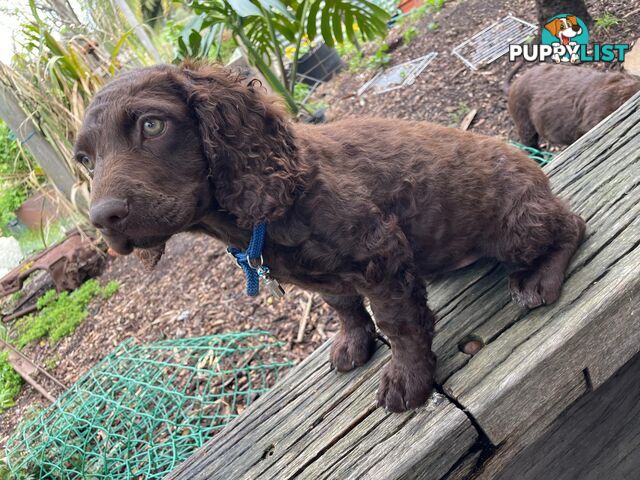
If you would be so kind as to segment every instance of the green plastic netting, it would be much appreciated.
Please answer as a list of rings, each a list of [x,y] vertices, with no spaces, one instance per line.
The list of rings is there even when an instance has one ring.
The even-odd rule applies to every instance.
[[[526,146],[517,142],[509,140],[509,144],[525,152],[529,157],[534,160],[542,166],[546,165],[552,161],[554,157],[554,153],[539,150],[535,148]]]
[[[283,359],[281,344],[264,331],[245,332],[187,339],[162,341],[146,345],[137,345],[131,341],[126,341],[86,374],[54,403],[35,418],[19,426],[6,444],[6,461],[9,469],[16,478],[30,477],[40,479],[159,479],[173,469],[272,385],[292,363]]]

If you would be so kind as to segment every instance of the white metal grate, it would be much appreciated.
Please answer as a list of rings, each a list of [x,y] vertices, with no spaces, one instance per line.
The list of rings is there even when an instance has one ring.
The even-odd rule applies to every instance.
[[[515,17],[510,14],[497,22],[481,31],[454,48],[452,52],[457,56],[469,67],[474,70],[491,63],[508,52],[510,44],[521,44],[530,36],[536,32],[537,26]]]
[[[395,66],[378,74],[359,88],[356,94],[361,95],[367,91],[372,89],[373,93],[379,94],[404,87],[413,84],[418,76],[437,56],[437,52],[430,52],[429,54]]]

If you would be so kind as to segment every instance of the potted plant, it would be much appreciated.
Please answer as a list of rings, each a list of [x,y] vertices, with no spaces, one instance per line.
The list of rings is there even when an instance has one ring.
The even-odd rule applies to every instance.
[[[357,42],[356,30],[363,40],[386,35],[389,13],[371,1],[365,0],[354,2],[339,0],[328,2],[320,0],[197,0],[190,5],[201,20],[192,23],[182,36],[182,45],[211,44],[216,40],[208,41],[213,37],[207,36],[203,42],[197,36],[208,35],[210,29],[218,25],[231,32],[237,43],[244,49],[249,59],[262,74],[274,91],[282,96],[293,113],[298,113],[298,107],[293,96],[297,78],[303,42],[313,43],[320,36],[328,48],[346,41]],[[284,47],[288,43],[294,48],[290,59],[291,69],[285,66],[287,58]],[[199,50],[195,55],[191,51],[189,56],[204,56],[205,52]]]
[[[324,43],[320,43],[299,57],[297,72],[302,78],[302,82],[313,85],[319,81],[327,81],[340,69],[343,63],[341,58],[337,51]]]

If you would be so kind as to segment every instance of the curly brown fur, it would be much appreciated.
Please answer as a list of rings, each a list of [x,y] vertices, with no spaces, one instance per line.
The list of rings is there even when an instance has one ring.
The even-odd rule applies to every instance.
[[[545,64],[529,69],[513,83],[509,90],[508,107],[522,143],[528,146],[536,148],[542,136],[553,144],[569,145],[582,136],[620,106],[640,89],[640,80],[625,74],[614,72],[600,72],[591,68],[574,66]]]
[[[155,247],[180,231],[202,231],[236,247],[246,247],[255,222],[269,222],[263,259],[277,279],[320,292],[340,315],[342,327],[333,344],[330,361],[341,372],[366,363],[374,351],[375,331],[372,320],[362,303],[367,296],[378,325],[391,343],[393,357],[383,372],[377,401],[391,411],[402,411],[423,404],[431,394],[436,360],[431,350],[434,318],[426,303],[423,276],[456,268],[484,255],[505,262],[513,271],[510,284],[513,299],[529,308],[557,300],[566,267],[583,236],[584,222],[551,192],[546,176],[527,156],[497,140],[428,123],[378,119],[357,119],[316,126],[289,124],[279,104],[255,85],[217,67],[190,64],[180,67],[153,67],[122,75],[106,87],[92,102],[76,145],[77,159],[96,163],[90,214],[113,248],[126,255],[133,248]],[[150,139],[142,133],[143,123],[151,117],[165,121],[164,133]]]

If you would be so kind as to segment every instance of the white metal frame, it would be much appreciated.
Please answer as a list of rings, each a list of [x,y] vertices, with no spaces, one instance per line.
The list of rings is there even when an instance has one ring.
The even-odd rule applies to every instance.
[[[407,74],[402,83],[380,90],[375,90],[374,93],[379,94],[398,89],[403,88],[414,83],[416,79],[425,68],[430,64],[431,64],[438,54],[437,52],[431,52],[426,55],[403,63],[386,70],[380,72],[358,89],[357,94],[359,96],[363,95],[368,90],[374,86],[382,77],[393,75],[396,71],[404,68],[408,70]]]
[[[530,35],[536,32],[538,28],[537,26],[513,16],[510,14],[500,20],[477,33],[457,46],[453,48],[452,53],[461,59],[461,61],[470,68],[475,71],[481,66],[488,65],[509,51],[509,45],[515,43],[520,44]],[[512,25],[501,31],[500,34],[506,36],[505,43],[491,48],[477,61],[474,64],[474,59],[470,60],[464,57],[459,51],[472,42],[492,30],[498,31],[502,25],[508,22],[512,22]],[[516,38],[509,38],[509,34],[515,35],[520,24],[530,27],[525,30]]]

